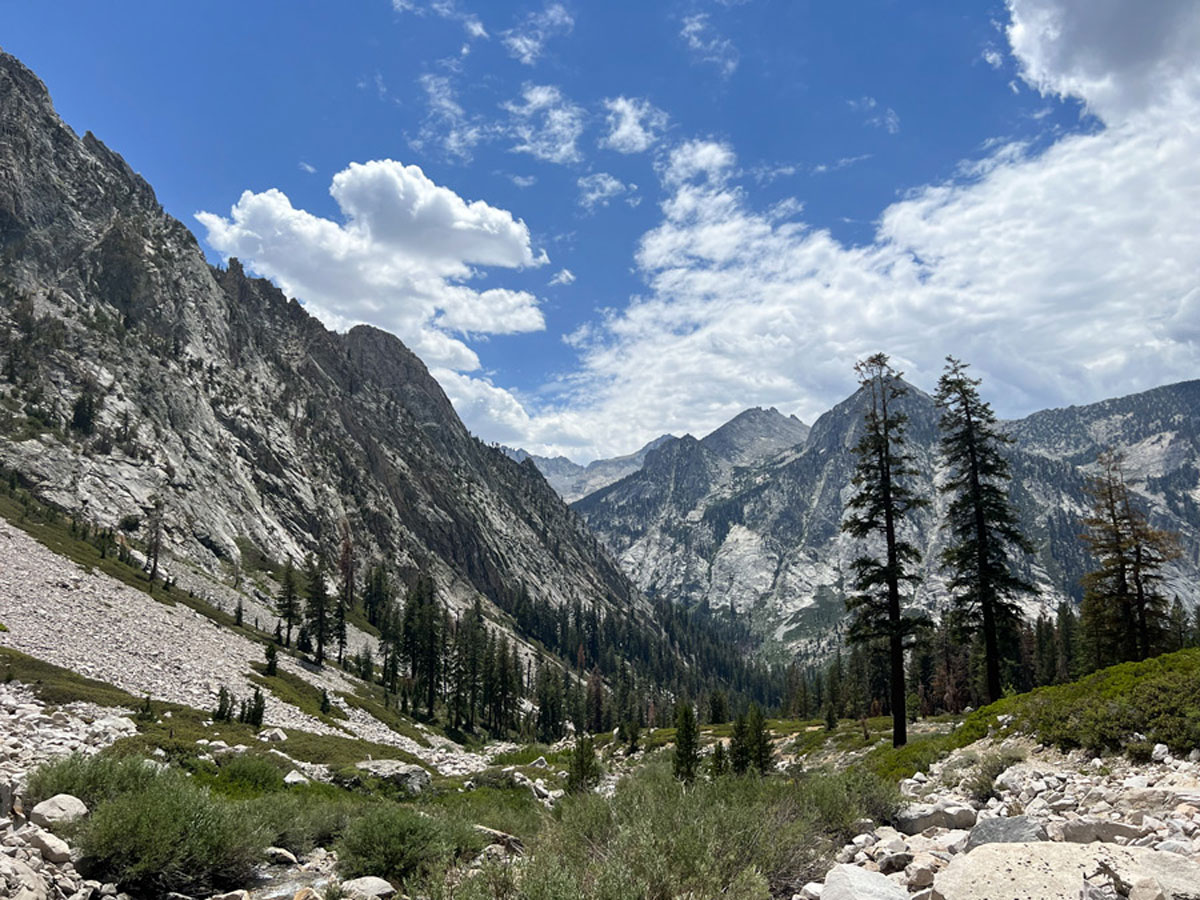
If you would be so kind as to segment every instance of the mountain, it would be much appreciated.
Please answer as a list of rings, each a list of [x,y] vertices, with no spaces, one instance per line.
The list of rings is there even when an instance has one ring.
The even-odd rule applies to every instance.
[[[758,635],[803,654],[820,655],[845,622],[844,602],[855,546],[840,530],[844,506],[852,494],[853,448],[862,430],[864,396],[860,391],[817,419],[802,446],[735,469],[708,442],[687,438],[667,443],[648,455],[643,469],[573,504],[637,584],[652,595],[688,605],[732,610],[749,619]],[[1126,472],[1155,524],[1181,533],[1186,552],[1168,573],[1167,589],[1194,605],[1200,595],[1200,385],[1200,381],[1168,386],[1130,397],[1061,410],[1047,410],[1005,425],[1016,441],[1010,450],[1013,498],[1025,530],[1039,550],[1025,565],[1025,575],[1039,586],[1039,596],[1025,599],[1028,614],[1080,597],[1079,578],[1091,564],[1079,540],[1080,516],[1086,509],[1085,479],[1100,450],[1110,445],[1126,452]],[[911,386],[902,406],[909,417],[908,442],[920,475],[915,488],[932,502],[903,524],[908,537],[926,550],[914,596],[917,604],[935,610],[949,597],[936,563],[944,543],[938,527],[946,498],[939,494],[938,412],[931,397]]]
[[[79,138],[58,118],[43,84],[12,56],[0,53],[0,464],[16,472],[45,499],[106,526],[147,516],[157,499],[164,509],[166,550],[213,572],[229,571],[251,548],[275,559],[318,553],[336,559],[344,530],[351,536],[359,560],[385,560],[402,583],[429,573],[451,607],[521,596],[556,608],[579,603],[604,610],[648,610],[638,593],[529,461],[521,465],[471,436],[422,362],[392,335],[363,325],[341,334],[331,332],[267,281],[248,277],[235,258],[223,270],[209,265],[191,232],[161,209],[150,186],[90,132]]]
[[[648,453],[665,442],[674,439],[672,435],[664,435],[651,441],[634,453],[618,457],[593,461],[585,466],[561,456],[551,458],[533,455],[522,449],[500,448],[509,456],[520,463],[530,459],[547,481],[564,500],[569,503],[606,486],[640,469]]]
[[[774,409],[751,408],[743,412],[702,439],[702,443],[727,464],[727,468],[747,465],[780,451],[803,443],[808,434],[809,427],[794,416],[785,416]],[[561,456],[550,458],[533,455],[523,450],[500,448],[518,462],[531,459],[554,489],[569,503],[593,493],[641,469],[650,452],[679,439],[668,434],[653,440],[634,453],[613,458],[597,460],[583,466]]]

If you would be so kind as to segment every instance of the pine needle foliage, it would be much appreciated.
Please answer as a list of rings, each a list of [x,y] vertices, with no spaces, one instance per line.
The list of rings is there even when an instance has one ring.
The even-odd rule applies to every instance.
[[[949,356],[934,399],[941,410],[941,453],[947,469],[947,478],[940,490],[951,496],[942,526],[951,539],[941,555],[941,568],[950,575],[949,585],[965,622],[983,634],[988,700],[994,702],[1002,697],[1000,636],[1003,631],[1012,631],[1020,619],[1020,609],[1013,598],[1035,588],[1014,571],[1014,555],[1033,553],[1033,547],[1020,530],[1018,519],[1009,499],[1010,465],[1002,450],[1013,440],[999,428],[991,406],[978,395],[980,381],[966,375],[967,364]]]
[[[855,368],[867,400],[863,434],[853,451],[858,458],[852,482],[856,492],[849,503],[841,529],[857,539],[881,545],[881,553],[866,552],[851,563],[856,594],[847,599],[847,607],[855,615],[848,635],[854,644],[882,639],[887,641],[890,664],[890,691],[894,746],[902,746],[907,739],[904,651],[914,633],[929,624],[926,617],[904,612],[900,585],[914,579],[911,569],[921,560],[917,547],[899,536],[899,525],[906,515],[929,504],[905,483],[906,478],[917,473],[905,448],[906,416],[898,407],[907,390],[899,372],[893,369],[886,354],[878,353],[858,363]]]

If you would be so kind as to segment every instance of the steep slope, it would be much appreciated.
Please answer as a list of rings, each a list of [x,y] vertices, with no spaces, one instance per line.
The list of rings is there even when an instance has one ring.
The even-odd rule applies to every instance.
[[[728,608],[750,617],[757,631],[802,653],[820,653],[844,623],[844,598],[855,546],[839,529],[845,504],[852,494],[853,448],[862,429],[863,397],[859,392],[817,419],[802,446],[745,469],[726,481],[711,477],[715,459],[701,441],[679,446],[674,456],[652,455],[641,471],[574,504],[643,590],[686,604]],[[1079,578],[1090,564],[1078,538],[1086,505],[1085,477],[1099,450],[1110,445],[1126,450],[1129,476],[1158,524],[1182,533],[1186,554],[1169,572],[1167,588],[1194,605],[1200,594],[1200,382],[1189,382],[1086,407],[1046,411],[1007,425],[1017,442],[1011,449],[1014,497],[1025,530],[1039,549],[1024,571],[1039,587],[1039,596],[1027,598],[1027,612],[1079,597]],[[939,494],[938,413],[931,397],[912,387],[905,401],[910,449],[920,472],[915,488],[933,502],[903,525],[925,555],[914,600],[927,608],[936,608],[948,598],[936,561],[944,544],[938,526],[946,499]]]
[[[572,602],[629,608],[637,593],[530,463],[519,464],[470,436],[428,370],[398,339],[362,325],[343,335],[330,332],[266,281],[247,278],[236,259],[224,271],[210,267],[189,230],[161,210],[149,185],[90,133],[79,139],[55,114],[45,87],[11,55],[0,56],[0,463],[21,473],[43,497],[109,526],[147,513],[162,498],[168,551],[215,569],[236,563],[248,542],[275,558],[318,552],[335,557],[346,528],[360,560],[383,559],[404,582],[429,572],[443,597],[458,607],[479,596],[499,602],[523,592],[556,607]]]
[[[794,416],[784,416],[774,408],[764,409],[756,407],[744,411],[700,440],[707,448],[736,465],[749,465],[783,450],[802,444],[810,434],[810,428]]]

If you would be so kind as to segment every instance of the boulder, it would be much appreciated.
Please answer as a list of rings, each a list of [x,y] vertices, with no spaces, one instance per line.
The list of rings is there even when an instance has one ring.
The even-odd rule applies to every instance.
[[[821,895],[821,900],[907,900],[908,892],[894,881],[877,872],[871,872],[853,865],[837,864],[827,873]]]
[[[287,734],[282,728],[274,727],[262,731],[258,736],[260,740],[267,742],[282,742],[287,740]]]
[[[70,822],[87,815],[88,810],[85,804],[77,798],[68,794],[58,794],[37,804],[30,813],[30,822],[43,828],[48,828],[56,824]]]
[[[348,897],[363,900],[375,900],[375,898],[387,898],[392,896],[397,892],[390,883],[383,879],[375,876],[365,876],[340,883],[342,890]]]
[[[1043,841],[1049,839],[1046,830],[1037,820],[1027,816],[1014,816],[1002,818],[983,819],[971,830],[964,852],[969,852],[979,846],[991,843],[1019,843]]]
[[[284,783],[288,786],[295,786],[309,783],[310,779],[298,770],[292,769],[284,778]]]
[[[405,763],[395,760],[368,760],[356,764],[356,768],[376,777],[381,778],[403,788],[413,794],[419,794],[431,784],[431,777],[428,771],[420,766]]]
[[[271,846],[267,848],[265,852],[266,857],[272,864],[293,866],[298,864],[298,860],[294,854],[284,848]]]
[[[237,890],[233,891],[214,895],[208,900],[251,900],[249,892],[245,890]]]
[[[998,885],[1002,884],[1004,897],[1027,897],[1042,900],[1079,900],[1085,884],[1100,888],[1111,883],[1102,872],[1101,862],[1128,885],[1154,878],[1166,897],[1194,895],[1200,882],[1200,865],[1176,855],[1147,849],[1099,843],[1083,844],[1037,842],[1033,843],[993,843],[980,846],[970,853],[958,856],[935,877],[934,891],[945,900],[996,900]]]
[[[59,838],[48,832],[40,830],[25,833],[25,839],[29,846],[39,850],[45,860],[54,863],[64,863],[70,861],[70,850],[67,844]]]
[[[976,824],[977,815],[975,810],[965,806],[954,804],[941,805],[911,804],[900,811],[896,821],[896,828],[904,834],[916,835],[932,827],[951,829],[970,828]]]

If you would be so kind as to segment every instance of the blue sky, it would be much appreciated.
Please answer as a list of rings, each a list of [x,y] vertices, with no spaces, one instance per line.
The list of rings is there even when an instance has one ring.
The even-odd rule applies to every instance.
[[[741,0],[627,3],[358,0],[352,3],[0,3],[0,42],[45,80],[62,117],[79,132],[91,129],[150,181],[165,208],[193,228],[214,263],[233,255],[300,298],[332,328],[365,321],[393,330],[424,358],[474,432],[487,439],[585,459],[629,451],[664,431],[704,433],[750,405],[772,405],[809,421],[853,390],[853,360],[876,350],[889,351],[914,382],[930,390],[947,352],[971,361],[1003,415],[1130,392],[1198,373],[1197,68],[1200,3],[1164,0],[1140,11],[1119,0],[1012,0],[987,4]]]

